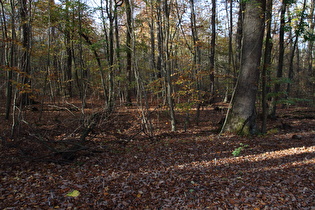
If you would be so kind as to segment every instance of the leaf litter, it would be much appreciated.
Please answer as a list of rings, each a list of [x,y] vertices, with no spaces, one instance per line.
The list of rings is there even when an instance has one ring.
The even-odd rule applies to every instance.
[[[87,142],[88,146],[94,149],[87,151],[79,151],[73,160],[62,162],[59,156],[43,155],[46,151],[27,138],[33,137],[24,132],[20,140],[24,145],[22,153],[20,148],[1,146],[0,187],[0,209],[7,209],[304,209],[315,210],[315,118],[299,118],[293,113],[304,114],[303,110],[281,110],[282,115],[279,120],[269,122],[269,134],[259,136],[243,137],[228,135],[219,136],[216,132],[222,114],[210,109],[208,113],[204,113],[199,126],[192,125],[186,132],[180,129],[176,132],[169,132],[166,123],[167,119],[160,119],[160,126],[153,139],[144,134],[137,135],[138,120],[124,111],[115,116],[115,121],[111,121],[106,125],[99,126]],[[79,124],[75,124],[69,113],[61,113],[66,115],[62,123],[49,121],[45,124],[35,127],[36,131],[50,139],[64,138],[74,131]],[[240,155],[236,157],[231,153],[241,145],[249,145],[240,151]],[[284,118],[286,123],[292,125],[289,129],[282,126]],[[121,138],[132,137],[127,143],[122,143]],[[314,111],[307,110],[307,114],[314,116]],[[208,116],[215,116],[210,122]],[[60,126],[64,129],[54,131]],[[51,130],[46,130],[50,123]],[[293,135],[300,135],[295,139]]]

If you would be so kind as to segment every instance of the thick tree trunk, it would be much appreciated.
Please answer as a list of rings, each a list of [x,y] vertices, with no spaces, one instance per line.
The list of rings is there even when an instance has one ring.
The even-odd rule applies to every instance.
[[[223,127],[221,133],[230,132],[240,134],[249,134],[255,132],[256,128],[255,121],[256,116],[255,109],[255,103],[259,80],[259,76],[260,72],[259,69],[261,56],[263,36],[264,34],[264,22],[265,0],[251,0],[246,2],[246,8],[243,29],[243,37],[242,52],[240,72],[229,110]]]

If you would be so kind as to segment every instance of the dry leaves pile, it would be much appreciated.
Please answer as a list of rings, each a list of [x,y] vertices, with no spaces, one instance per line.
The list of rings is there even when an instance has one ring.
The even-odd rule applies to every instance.
[[[304,209],[315,210],[315,110],[308,110],[306,115],[314,118],[304,119],[301,111],[290,114],[292,110],[285,110],[280,120],[272,123],[268,134],[254,137],[218,136],[214,131],[220,118],[208,121],[204,120],[199,126],[191,127],[187,132],[179,131],[175,133],[169,133],[161,128],[161,133],[157,133],[153,140],[140,135],[129,134],[135,138],[123,145],[115,136],[121,135],[128,136],[129,129],[136,128],[131,124],[138,121],[120,114],[105,131],[100,128],[96,130],[88,144],[91,149],[87,151],[80,151],[73,160],[65,162],[57,161],[58,156],[38,155],[33,147],[34,153],[39,158],[22,155],[18,148],[9,148],[1,147],[0,186],[0,209],[142,209]],[[56,138],[65,135],[66,125],[47,121],[47,124],[36,127],[38,132],[44,132],[46,127],[45,135]],[[245,145],[238,157],[233,156],[232,152],[241,145]],[[203,115],[205,119],[215,115],[215,110],[210,110],[208,114]],[[283,119],[290,127],[283,129]],[[31,136],[26,136],[24,142]]]

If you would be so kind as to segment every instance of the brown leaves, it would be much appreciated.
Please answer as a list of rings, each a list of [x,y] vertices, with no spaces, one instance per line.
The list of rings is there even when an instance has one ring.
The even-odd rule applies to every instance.
[[[305,123],[298,123],[295,118],[291,130],[279,130],[275,133],[270,133],[265,136],[242,138],[235,136],[222,136],[218,137],[208,129],[216,123],[207,122],[186,132],[168,133],[163,129],[157,137],[158,141],[151,142],[141,135],[124,145],[117,143],[114,133],[118,129],[126,135],[138,126],[132,117],[127,119],[125,113],[104,131],[100,130],[95,131],[96,138],[95,142],[89,141],[90,146],[97,147],[98,152],[80,153],[74,161],[63,164],[50,163],[45,160],[25,161],[24,157],[19,156],[19,150],[14,148],[8,149],[1,148],[0,158],[3,162],[0,166],[0,208],[49,209],[57,208],[64,209],[159,209],[262,209],[266,208],[289,209],[311,209],[315,207],[315,145],[314,120],[309,120]],[[240,157],[233,157],[232,151],[241,144],[250,145],[242,151]],[[59,130],[55,137],[67,136],[67,133]],[[72,120],[63,121],[63,128],[71,125]],[[293,135],[300,135],[302,138],[292,138]],[[53,130],[45,133],[53,134]],[[290,118],[285,120],[290,124]],[[37,149],[33,147],[29,151]],[[49,126],[53,128],[58,126]]]

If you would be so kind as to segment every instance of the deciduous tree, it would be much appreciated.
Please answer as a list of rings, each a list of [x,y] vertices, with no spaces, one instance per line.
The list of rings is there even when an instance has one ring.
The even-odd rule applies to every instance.
[[[264,17],[266,0],[250,0],[246,2],[246,7],[243,28],[243,37],[240,72],[229,109],[221,133],[228,132],[243,134],[249,134],[256,131],[256,121],[255,123],[256,115],[255,106],[256,96],[258,89],[259,78],[260,70],[259,71],[264,31]]]

